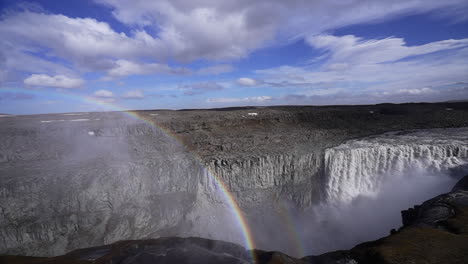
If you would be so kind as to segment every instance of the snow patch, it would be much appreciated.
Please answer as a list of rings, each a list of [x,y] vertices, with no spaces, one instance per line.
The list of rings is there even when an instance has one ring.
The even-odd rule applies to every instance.
[[[63,122],[67,121],[74,122],[91,121],[98,121],[101,119],[74,119],[70,120],[44,120],[39,122],[44,123],[60,122]]]
[[[39,122],[43,123],[47,123],[58,122],[63,122],[67,120],[44,120]]]

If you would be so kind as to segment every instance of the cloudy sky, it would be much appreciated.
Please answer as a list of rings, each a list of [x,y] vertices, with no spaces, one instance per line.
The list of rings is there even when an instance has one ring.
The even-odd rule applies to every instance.
[[[244,105],[327,104],[366,104],[370,103],[436,101],[468,99],[468,0],[391,0],[383,1],[361,0],[255,0],[222,1],[218,0],[160,0],[156,1],[134,0],[44,0],[32,1],[0,0],[0,113],[26,114],[33,113],[88,111],[115,109],[207,108]]]

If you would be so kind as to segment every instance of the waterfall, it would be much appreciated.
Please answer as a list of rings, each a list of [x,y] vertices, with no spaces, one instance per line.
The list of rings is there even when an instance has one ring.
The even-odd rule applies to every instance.
[[[389,230],[401,227],[400,212],[435,196],[449,191],[455,183],[457,177],[468,174],[468,128],[435,129],[403,132],[395,132],[347,141],[338,146],[326,149],[324,153],[322,187],[325,198],[321,204],[312,207],[298,219],[301,230],[301,241],[320,241],[308,244],[305,248],[307,254],[317,254],[352,247],[360,243],[388,235]]]
[[[373,196],[377,195],[384,181],[391,177],[400,177],[411,174],[445,174],[457,168],[463,167],[468,164],[468,129],[437,129],[424,131],[400,133],[387,133],[381,136],[367,138],[349,141],[336,147],[330,148],[325,151],[325,191],[328,201],[332,203],[348,203],[359,196]]]

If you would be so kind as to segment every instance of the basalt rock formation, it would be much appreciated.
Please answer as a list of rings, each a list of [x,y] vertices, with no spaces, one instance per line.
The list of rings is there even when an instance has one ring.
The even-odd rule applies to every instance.
[[[434,172],[455,173],[466,165],[468,158],[468,103],[445,103],[441,104],[422,104],[310,107],[278,107],[169,111],[136,111],[137,119],[118,112],[58,114],[0,117],[0,253],[36,256],[57,256],[79,248],[101,246],[123,240],[168,237],[201,237],[243,243],[244,237],[226,195],[235,199],[249,226],[258,248],[265,250],[280,250],[296,257],[304,256],[295,244],[298,240],[291,230],[291,215],[300,215],[313,206],[326,202],[331,204],[348,203],[358,198],[359,194],[373,195],[390,175],[423,168]],[[302,230],[306,230],[308,221],[304,221]]]

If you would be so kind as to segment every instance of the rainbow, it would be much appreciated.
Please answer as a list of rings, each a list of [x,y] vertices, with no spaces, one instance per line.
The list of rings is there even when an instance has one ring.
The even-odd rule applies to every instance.
[[[287,231],[288,239],[293,245],[295,250],[294,255],[300,257],[305,256],[306,254],[305,250],[302,243],[301,242],[297,228],[298,225],[296,225],[294,219],[290,216],[295,215],[289,210],[290,206],[288,206],[284,200],[281,200],[277,203],[281,210],[279,211],[280,217],[281,217]]]
[[[233,214],[244,237],[244,246],[250,251],[253,262],[256,263],[256,259],[253,250],[255,247],[253,236],[248,224],[248,222],[238,204],[235,197],[220,177],[203,165],[202,159],[198,156],[194,155],[199,163],[201,164],[208,174],[214,181],[221,191],[221,193],[231,209]],[[74,100],[84,101],[91,104],[101,106],[108,110],[119,112],[134,119],[142,121],[152,127],[163,132],[175,140],[179,145],[184,146],[181,140],[169,130],[157,125],[154,121],[139,113],[125,108],[104,100],[100,100],[92,97],[88,97],[70,93],[62,92],[55,92],[47,91],[47,93],[51,93],[56,96],[63,98]],[[0,93],[23,93],[35,95],[43,95],[46,90],[28,90],[22,89],[0,88]]]
[[[225,199],[230,207],[243,234],[244,238],[245,245],[247,249],[251,250],[255,249],[253,237],[249,227],[248,222],[238,204],[235,197],[224,182],[218,175],[208,168],[204,167],[208,174],[214,181],[221,191]],[[138,114],[137,112],[125,110],[119,110],[124,114],[133,118],[143,121],[153,127],[162,131],[167,135],[171,137],[176,140],[179,144],[183,146],[183,144],[181,140],[167,129],[156,125],[153,121],[148,119],[142,115]],[[201,158],[195,155],[199,163],[203,165]]]

